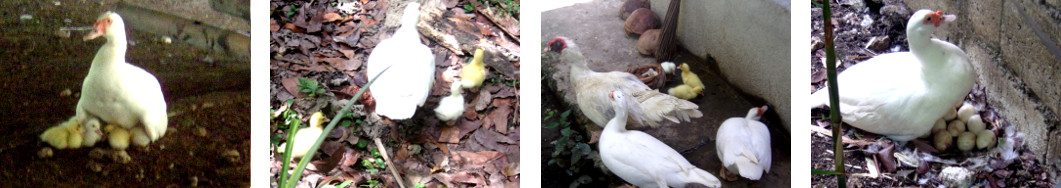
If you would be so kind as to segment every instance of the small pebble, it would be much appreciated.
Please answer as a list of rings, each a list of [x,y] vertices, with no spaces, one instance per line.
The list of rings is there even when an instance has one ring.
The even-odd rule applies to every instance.
[[[190,179],[190,185],[193,187],[197,187],[198,183],[198,179],[197,176],[192,176]]]
[[[131,156],[124,150],[119,150],[111,155],[112,159],[116,162],[123,164],[126,164],[130,162],[131,160]]]
[[[71,96],[72,95],[72,91],[69,89],[63,89],[65,90],[61,91],[60,96],[63,97]]]
[[[172,42],[172,38],[168,36],[163,36],[162,38],[161,36],[161,41],[166,44],[171,44]]]
[[[25,21],[34,19],[33,18],[33,16],[28,14],[22,14],[22,16],[21,14],[19,18],[20,20],[21,21]]]
[[[54,151],[49,147],[43,147],[38,153],[38,157],[43,158],[49,158],[53,156],[54,155]]]
[[[203,127],[197,127],[196,130],[196,135],[202,137],[207,137],[208,135],[208,134],[207,130]]]
[[[70,38],[71,34],[72,33],[68,30],[57,30],[54,34],[58,37],[65,39]]]
[[[227,161],[231,163],[235,163],[239,161],[240,157],[240,153],[236,150],[232,149],[225,151],[222,155]]]
[[[93,172],[97,172],[97,173],[102,171],[102,165],[101,165],[98,163],[91,161],[89,161],[87,165]]]

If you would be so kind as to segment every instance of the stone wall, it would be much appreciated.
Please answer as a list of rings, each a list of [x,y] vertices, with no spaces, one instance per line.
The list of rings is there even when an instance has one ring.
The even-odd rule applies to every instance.
[[[1059,164],[1061,160],[1061,133],[1058,126],[1061,109],[1061,70],[1061,54],[1050,53],[1050,48],[1058,48],[1057,43],[1061,36],[1061,0],[1029,1],[1005,1],[1001,0],[967,1],[906,0],[907,5],[913,10],[922,9],[940,10],[959,16],[955,24],[936,33],[936,36],[952,42],[963,48],[970,57],[978,75],[977,84],[985,90],[989,103],[998,111],[1000,115],[1019,130],[1027,135],[1025,144],[1047,164]],[[1027,17],[1022,16],[1021,9]],[[1055,177],[1054,182],[1060,180]]]

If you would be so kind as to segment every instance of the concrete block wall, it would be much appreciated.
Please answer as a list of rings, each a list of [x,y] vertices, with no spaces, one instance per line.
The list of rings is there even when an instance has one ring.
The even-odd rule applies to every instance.
[[[1036,34],[1036,27],[1040,28],[1046,40],[1054,41],[1053,47],[1060,47],[1055,44],[1061,41],[1061,0],[1033,1],[1006,1],[1002,0],[968,1],[905,0],[911,10],[930,9],[953,13],[958,16],[957,22],[937,33],[936,37],[950,41],[963,48],[970,57],[978,75],[977,84],[984,88],[989,102],[994,106],[1001,116],[1026,135],[1026,145],[1047,164],[1061,164],[1061,132],[1058,118],[1061,114],[1061,59],[1049,51],[1042,38]],[[1022,10],[1031,19],[1026,19],[1017,10]],[[1054,182],[1061,180],[1055,173]]]
[[[684,0],[681,9],[677,34],[681,45],[692,53],[703,58],[710,55],[717,60],[722,74],[728,81],[743,91],[767,100],[772,104],[784,122],[792,122],[790,118],[790,87],[791,73],[790,56],[791,26],[790,19],[791,11],[790,2],[786,0]],[[652,9],[662,20],[665,16],[670,0],[652,0]],[[784,124],[788,130],[790,125]]]

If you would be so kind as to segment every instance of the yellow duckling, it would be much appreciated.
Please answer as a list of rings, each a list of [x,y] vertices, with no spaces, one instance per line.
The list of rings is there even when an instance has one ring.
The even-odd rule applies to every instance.
[[[685,100],[689,100],[695,98],[698,94],[696,93],[700,90],[697,90],[688,85],[684,84],[668,89],[668,93],[671,95]]]
[[[702,90],[704,86],[697,75],[691,71],[690,70],[688,64],[684,63],[680,64],[680,68],[682,71],[681,76],[684,84],[689,86],[695,89],[697,89],[697,94],[702,94]]]
[[[322,124],[325,118],[321,112],[316,112],[311,116],[310,121],[310,126],[305,128],[299,129],[296,134],[293,140],[288,142],[293,144],[291,152],[293,158],[300,157],[304,156],[320,136],[323,131],[320,125]],[[288,143],[284,143],[279,146],[278,152],[285,153],[286,145]]]
[[[75,149],[81,147],[83,139],[82,136],[82,130],[80,123],[76,120],[76,116],[69,119],[69,120],[58,125],[50,128],[40,135],[40,139],[58,149],[63,149],[68,148]]]
[[[123,127],[116,125],[111,124],[104,126],[103,130],[107,135],[107,139],[112,148],[120,150],[124,150],[128,148],[131,136],[129,130],[127,130]]]
[[[82,144],[83,147],[90,147],[94,145],[101,140],[104,135],[100,127],[100,121],[96,118],[89,118],[82,123],[82,130],[83,128],[82,139],[83,139]]]
[[[461,83],[463,88],[476,88],[480,86],[486,77],[486,70],[485,66],[483,62],[483,49],[477,49],[474,54],[473,58],[470,63],[466,64],[462,69],[461,74]]]
[[[451,86],[451,95],[442,99],[439,103],[439,106],[434,110],[438,119],[447,122],[447,124],[451,124],[462,115],[465,109],[463,96],[461,94],[461,83],[453,82]]]

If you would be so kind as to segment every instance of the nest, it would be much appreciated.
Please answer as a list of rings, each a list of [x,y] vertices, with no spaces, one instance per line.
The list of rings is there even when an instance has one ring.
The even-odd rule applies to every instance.
[[[653,65],[646,65],[624,71],[632,74],[637,77],[641,81],[648,86],[653,89],[658,89],[664,86],[666,81],[666,73],[664,73],[662,67],[658,64]]]

